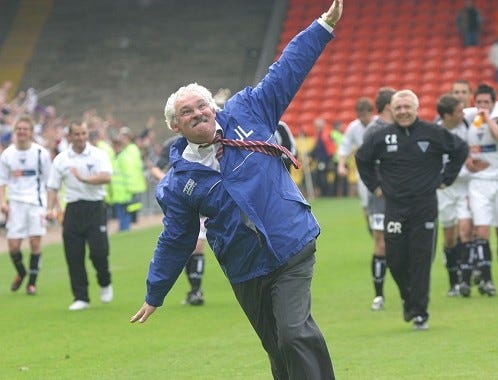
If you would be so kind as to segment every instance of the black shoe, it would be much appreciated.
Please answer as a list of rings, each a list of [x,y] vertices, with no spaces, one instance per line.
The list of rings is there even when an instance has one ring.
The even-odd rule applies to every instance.
[[[187,295],[186,299],[183,302],[183,304],[189,304],[195,306],[202,306],[204,303],[203,294],[201,290],[191,290]]]
[[[459,290],[460,294],[464,297],[469,297],[471,292],[471,290],[470,285],[465,282],[461,282],[459,286]]]
[[[403,317],[405,322],[408,322],[412,320],[415,316],[413,313],[413,311],[407,309],[406,305],[405,307],[405,303],[403,300]]]
[[[486,294],[489,296],[495,296],[496,294],[496,289],[492,281],[481,281],[478,287],[479,292],[481,295],[485,295]]]

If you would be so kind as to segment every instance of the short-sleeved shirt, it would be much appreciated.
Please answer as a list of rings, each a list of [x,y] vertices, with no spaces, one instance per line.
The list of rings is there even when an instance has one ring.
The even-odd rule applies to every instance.
[[[50,155],[46,149],[40,145],[33,142],[29,148],[24,150],[20,150],[13,144],[8,147],[0,156],[0,185],[4,185],[8,187],[8,195],[10,200],[42,206],[46,206],[46,185],[51,165]]]
[[[57,155],[54,159],[47,186],[48,188],[58,190],[63,183],[66,188],[65,201],[68,203],[75,202],[80,200],[95,201],[103,200],[106,193],[103,185],[93,185],[84,183],[78,180],[70,171],[70,167],[75,167],[80,174],[84,177],[95,175],[102,172],[112,174],[112,165],[106,152],[88,143],[82,153],[76,153],[71,146]]]

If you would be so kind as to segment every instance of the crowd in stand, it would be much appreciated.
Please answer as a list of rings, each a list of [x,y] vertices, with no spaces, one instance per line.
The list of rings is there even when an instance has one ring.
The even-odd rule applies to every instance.
[[[113,164],[114,173],[111,184],[107,185],[107,193],[106,202],[112,206],[110,215],[118,218],[120,222],[120,230],[128,230],[131,222],[136,220],[136,211],[145,207],[147,212],[159,211],[154,206],[152,193],[156,180],[150,175],[149,170],[156,161],[162,146],[161,141],[156,141],[154,128],[157,121],[151,116],[141,131],[135,132],[122,121],[110,114],[102,115],[95,109],[86,110],[78,119],[87,125],[89,133],[89,141],[107,152]],[[49,151],[52,159],[60,152],[68,147],[68,126],[71,121],[52,104],[43,104],[34,90],[21,91],[11,98],[8,97],[13,85],[7,81],[0,85],[0,153],[12,143],[13,133],[12,129],[17,119],[23,115],[29,115],[35,121],[34,140]]]

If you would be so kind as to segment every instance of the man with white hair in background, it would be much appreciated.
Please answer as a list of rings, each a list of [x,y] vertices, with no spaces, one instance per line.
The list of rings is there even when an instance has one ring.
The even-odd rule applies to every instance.
[[[387,264],[398,287],[403,305],[403,317],[406,322],[413,320],[413,329],[418,330],[427,330],[429,315],[428,311],[431,267],[434,253],[438,211],[436,189],[452,185],[468,155],[468,146],[464,141],[446,129],[418,118],[419,99],[412,90],[399,90],[392,96],[391,105],[394,123],[375,132],[365,140],[356,153],[357,166],[361,177],[370,191],[379,196],[384,195],[386,201],[384,231]],[[448,160],[443,169],[443,157],[446,153]]]

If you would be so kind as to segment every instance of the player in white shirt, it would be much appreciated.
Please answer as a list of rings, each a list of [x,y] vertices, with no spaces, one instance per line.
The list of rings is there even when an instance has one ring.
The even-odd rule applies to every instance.
[[[491,296],[496,295],[496,290],[492,281],[491,268],[491,261],[492,257],[489,242],[490,226],[496,226],[498,209],[498,107],[496,103],[496,93],[493,88],[484,84],[480,84],[475,92],[474,97],[475,108],[466,111],[465,117],[473,121],[468,131],[468,141],[472,157],[487,161],[490,165],[483,170],[471,174],[469,185],[469,198],[475,230],[475,252],[478,259],[478,266],[481,272],[481,281],[479,285],[479,293]],[[462,268],[462,283],[459,288],[462,295],[470,296],[470,279],[474,257],[471,256]]]
[[[349,171],[346,165],[347,158],[363,143],[363,136],[366,128],[374,122],[377,118],[374,114],[374,105],[370,99],[363,97],[357,101],[355,108],[358,118],[354,120],[348,125],[344,134],[343,139],[338,151],[339,158],[338,165],[338,174],[344,177],[348,176]],[[363,211],[368,224],[367,206],[368,204],[368,190],[357,174],[358,182],[358,193]]]
[[[31,251],[29,266],[29,278],[26,290],[29,295],[36,295],[36,282],[40,265],[42,235],[46,234],[45,216],[47,203],[47,194],[46,185],[51,164],[49,152],[43,147],[33,141],[34,122],[29,116],[21,116],[14,126],[14,143],[4,150],[0,157],[0,207],[6,218],[7,237],[9,253],[17,273],[11,285],[11,291],[17,291],[28,273],[23,263],[21,248],[23,239],[28,238]]]
[[[473,246],[473,230],[472,217],[469,205],[468,192],[468,185],[470,174],[468,167],[463,166],[458,176],[452,185],[446,188],[437,190],[438,202],[438,217],[443,227],[445,264],[448,272],[450,288],[447,294],[451,297],[460,295],[459,285],[460,281],[459,275],[460,269],[459,261],[461,257],[468,258],[472,256]],[[466,142],[469,126],[468,121],[464,119],[464,103],[453,94],[445,94],[438,99],[437,108],[440,119],[439,124],[448,129]],[[462,287],[463,296],[466,290]]]

